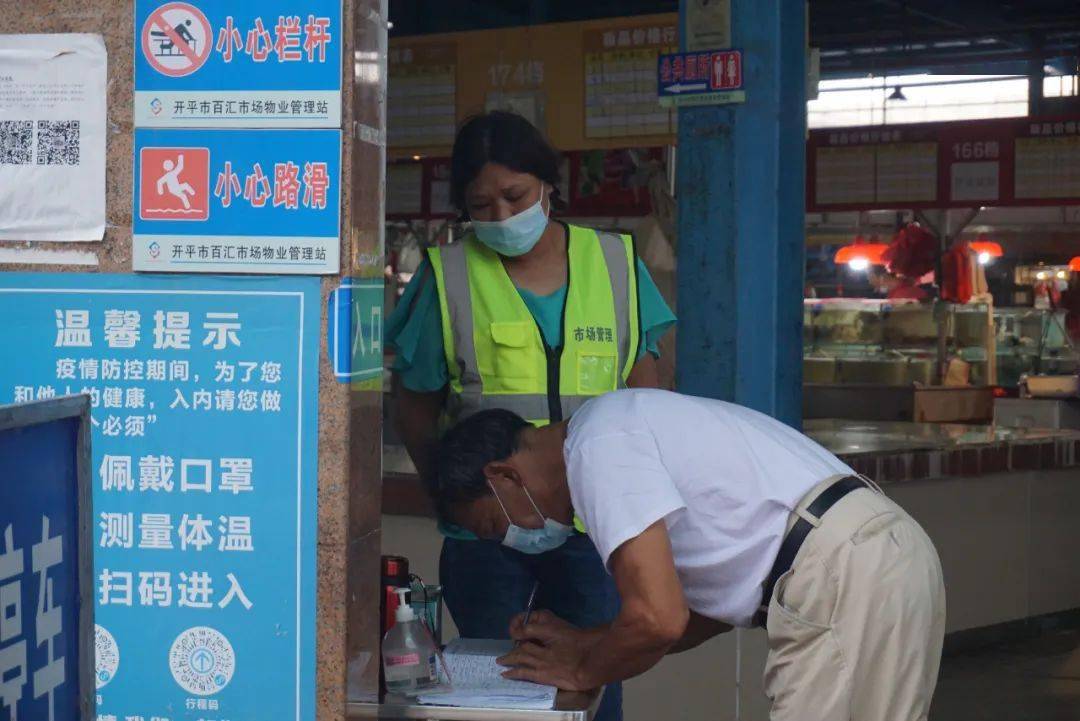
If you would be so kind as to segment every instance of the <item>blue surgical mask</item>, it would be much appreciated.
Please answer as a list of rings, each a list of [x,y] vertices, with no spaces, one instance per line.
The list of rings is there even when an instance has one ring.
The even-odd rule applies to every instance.
[[[536,203],[523,211],[503,220],[497,221],[472,221],[473,230],[479,240],[498,254],[509,257],[516,257],[526,254],[536,246],[548,223],[548,216],[543,207],[544,186],[541,182],[540,197]]]
[[[574,529],[544,516],[531,497],[527,490],[523,488],[530,503],[539,516],[544,519],[544,527],[536,529],[523,528],[514,524],[497,493],[492,490],[509,523],[508,528],[502,542],[505,546],[526,554],[533,555],[544,553],[561,547],[573,533]]]

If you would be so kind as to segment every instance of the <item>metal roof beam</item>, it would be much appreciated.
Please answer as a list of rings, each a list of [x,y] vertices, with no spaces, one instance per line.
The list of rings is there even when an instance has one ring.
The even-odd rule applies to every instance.
[[[1036,53],[1005,50],[998,52],[970,54],[966,53],[936,54],[918,53],[917,55],[905,54],[885,54],[873,56],[861,55],[853,55],[822,57],[822,74],[826,75],[836,72],[850,73],[855,72],[871,72],[879,74],[905,70],[911,71],[928,70],[951,67],[961,64],[968,65],[972,64],[1026,61],[1042,59],[1044,53]]]

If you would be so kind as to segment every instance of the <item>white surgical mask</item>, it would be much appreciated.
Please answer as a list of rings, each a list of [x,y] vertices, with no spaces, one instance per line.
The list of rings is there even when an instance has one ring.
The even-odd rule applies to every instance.
[[[536,529],[530,529],[521,527],[514,524],[501,500],[492,486],[492,491],[509,523],[509,525],[502,542],[507,547],[529,555],[535,555],[547,552],[562,546],[573,533],[574,529],[544,516],[531,497],[527,489],[523,488],[524,492],[530,503],[539,516],[544,519],[544,527]]]
[[[501,221],[472,221],[472,228],[478,239],[498,254],[509,257],[517,257],[529,252],[537,244],[547,225],[548,215],[543,206],[544,184],[541,183],[540,196],[537,202],[525,210]]]

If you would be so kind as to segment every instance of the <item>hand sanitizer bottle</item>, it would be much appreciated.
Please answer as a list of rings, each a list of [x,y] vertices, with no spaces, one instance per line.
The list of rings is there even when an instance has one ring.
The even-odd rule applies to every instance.
[[[399,604],[395,613],[395,624],[386,634],[383,640],[382,649],[386,686],[388,693],[414,695],[436,686],[438,681],[436,661],[436,652],[431,635],[405,599],[410,588],[398,588]]]

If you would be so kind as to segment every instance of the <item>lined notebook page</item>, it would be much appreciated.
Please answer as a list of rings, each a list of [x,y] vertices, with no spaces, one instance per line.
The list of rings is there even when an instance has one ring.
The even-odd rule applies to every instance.
[[[492,708],[543,710],[553,709],[557,692],[556,687],[506,679],[500,675],[507,669],[496,664],[496,659],[511,650],[513,642],[481,639],[456,639],[447,646],[444,657],[453,681],[452,690],[419,695],[418,700],[424,704]]]

